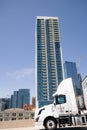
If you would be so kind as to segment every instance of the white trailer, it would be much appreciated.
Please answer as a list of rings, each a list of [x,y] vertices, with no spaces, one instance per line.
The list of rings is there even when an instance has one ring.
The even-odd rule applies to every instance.
[[[76,125],[84,123],[86,123],[87,119],[87,115],[85,114],[81,115],[79,112],[77,105],[74,89],[72,78],[68,78],[68,79],[63,80],[58,87],[56,92],[53,95],[54,99],[54,103],[43,107],[36,110],[35,113],[35,127],[39,128],[37,129],[42,129],[44,128],[48,130],[54,130],[58,127],[63,127],[69,125]]]

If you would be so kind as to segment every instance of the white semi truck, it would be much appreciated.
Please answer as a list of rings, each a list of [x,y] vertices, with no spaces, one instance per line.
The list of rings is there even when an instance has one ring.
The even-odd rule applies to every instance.
[[[68,79],[63,80],[58,87],[56,92],[53,94],[54,100],[53,104],[48,105],[44,106],[41,108],[36,109],[35,114],[35,127],[39,128],[37,129],[42,129],[44,128],[48,130],[54,130],[58,127],[62,127],[74,125],[86,124],[87,120],[87,115],[86,113],[84,114],[79,113],[78,106],[77,108],[77,103],[75,95],[73,83],[72,78],[68,78]]]

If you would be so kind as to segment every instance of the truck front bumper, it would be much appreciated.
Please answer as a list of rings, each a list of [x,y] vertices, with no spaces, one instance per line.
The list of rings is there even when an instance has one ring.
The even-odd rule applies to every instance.
[[[38,116],[35,120],[35,128],[42,129],[44,129],[43,122],[39,120],[39,118]]]

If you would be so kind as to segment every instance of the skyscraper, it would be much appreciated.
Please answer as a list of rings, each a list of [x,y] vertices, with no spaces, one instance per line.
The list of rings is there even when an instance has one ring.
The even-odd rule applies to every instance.
[[[30,93],[29,89],[19,89],[18,94],[18,108],[23,108],[23,105],[26,104],[30,105]]]
[[[26,104],[30,105],[30,90],[28,89],[19,89],[19,91],[14,91],[13,95],[11,95],[10,107],[13,108],[23,108],[23,105]]]
[[[65,71],[64,75],[65,73],[65,78],[73,77],[72,78],[75,88],[77,97],[79,95],[81,95],[81,84],[79,78],[79,74],[78,76],[76,64],[77,63],[73,62],[65,61],[64,66],[64,73]]]
[[[77,71],[76,63],[74,62],[65,61],[64,66],[64,70],[65,78],[67,78],[71,77],[73,81],[75,93],[77,101],[78,108],[82,108],[80,109],[84,108],[84,103],[83,96],[82,85],[82,81],[80,73],[79,75]]]
[[[10,106],[10,98],[0,98],[0,111],[2,111],[9,108]]]
[[[32,106],[35,107],[36,107],[36,97],[32,97]]]
[[[87,111],[87,77],[86,75],[82,82],[83,93],[85,106],[85,107]]]
[[[37,107],[40,107],[49,103],[51,103],[53,102],[53,98],[52,96],[53,94],[56,90],[58,85],[63,79],[63,66],[62,51],[60,41],[60,36],[59,23],[59,19],[56,17],[49,17],[37,16],[36,21],[36,35],[35,33],[36,46],[35,51],[36,51],[35,55],[36,63],[35,61],[36,71],[36,89],[37,93],[36,98],[36,103]]]

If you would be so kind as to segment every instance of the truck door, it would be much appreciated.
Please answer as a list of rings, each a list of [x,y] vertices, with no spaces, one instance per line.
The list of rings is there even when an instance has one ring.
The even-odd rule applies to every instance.
[[[55,110],[58,117],[60,114],[64,114],[65,110],[66,97],[66,95],[56,95],[55,98]]]

